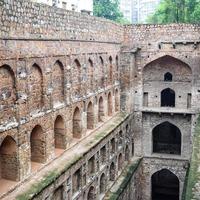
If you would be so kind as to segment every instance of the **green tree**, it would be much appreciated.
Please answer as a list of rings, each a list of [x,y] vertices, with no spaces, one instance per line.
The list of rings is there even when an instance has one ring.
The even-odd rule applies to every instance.
[[[119,5],[119,0],[94,0],[94,15],[99,17],[103,17],[117,22],[125,24],[125,23],[129,23],[123,16],[122,12],[120,12]]]
[[[157,9],[153,15],[149,17],[148,22],[151,23],[181,23],[188,22],[192,23],[194,22],[198,22],[200,18],[200,0],[162,0]]]

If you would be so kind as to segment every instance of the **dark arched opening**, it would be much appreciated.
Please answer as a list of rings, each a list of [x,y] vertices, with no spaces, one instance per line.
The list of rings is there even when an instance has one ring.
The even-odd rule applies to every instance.
[[[179,180],[176,175],[175,175],[170,171],[166,169],[163,169],[153,174],[151,178],[152,188],[152,200],[179,200]]]
[[[15,141],[12,137],[8,136],[3,140],[3,141],[0,147],[0,178],[14,181],[18,181],[19,179],[19,166],[17,154],[17,146]]]
[[[87,109],[87,129],[93,129],[94,127],[94,115],[93,106],[92,102],[89,102]]]
[[[168,82],[172,81],[173,76],[172,75],[170,72],[168,72],[164,74],[164,81],[170,81]]]
[[[92,186],[91,186],[88,193],[87,200],[95,200],[96,198],[95,192],[95,188]]]
[[[173,90],[169,88],[165,89],[161,92],[161,107],[167,107],[165,106],[169,107],[167,106],[171,107],[175,107],[175,94],[174,90]]]
[[[102,194],[106,192],[106,177],[104,173],[103,173],[100,178],[100,194]]]
[[[76,108],[73,115],[73,138],[79,138],[77,139],[81,138],[81,131],[82,133],[81,124],[81,115],[80,111],[78,107],[76,107]]]
[[[179,129],[174,125],[168,122],[165,122],[160,124],[153,129],[153,153],[160,153],[175,154],[180,155],[181,153],[181,133]]]

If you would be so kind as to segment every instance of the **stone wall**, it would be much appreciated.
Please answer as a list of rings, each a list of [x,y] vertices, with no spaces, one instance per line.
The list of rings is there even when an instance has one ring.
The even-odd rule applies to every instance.
[[[114,42],[119,43],[123,41],[123,27],[115,23],[105,19],[96,18],[89,15],[66,10],[35,3],[29,1],[23,0],[13,1],[15,0],[2,0],[1,3],[1,17],[0,19],[2,28],[0,32],[0,36],[4,38],[27,39],[33,39],[40,40],[45,39],[56,40],[60,41],[65,40],[97,41],[100,42]]]

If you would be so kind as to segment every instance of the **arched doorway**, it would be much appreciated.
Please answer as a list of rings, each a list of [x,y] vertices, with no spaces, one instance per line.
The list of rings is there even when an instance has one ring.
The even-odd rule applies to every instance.
[[[109,175],[110,173],[109,179],[110,181],[114,181],[115,179],[115,165],[113,161],[110,166],[110,168]]]
[[[179,180],[175,174],[174,174],[170,171],[166,169],[163,169],[153,174],[151,178],[152,190],[152,200],[179,200]]]
[[[73,138],[79,138],[77,139],[81,138],[81,131],[82,133],[81,126],[81,116],[80,111],[78,107],[76,107],[74,111],[73,118]]]
[[[122,154],[120,153],[118,157],[118,170],[119,172],[122,168],[123,162],[122,158]]]
[[[108,95],[108,116],[112,116],[112,97],[110,92]]]
[[[104,194],[106,191],[106,177],[104,173],[103,173],[100,178],[100,188],[99,186],[100,190],[100,194]]]
[[[162,90],[161,95],[161,107],[175,107],[175,94],[174,90],[173,90],[169,88]]]
[[[87,129],[93,129],[94,127],[94,111],[92,102],[89,102],[87,109]]]
[[[181,153],[181,133],[178,127],[168,122],[163,122],[155,127],[152,132],[153,136],[153,153],[158,153],[175,154],[180,155]]]
[[[18,181],[19,179],[19,165],[17,155],[17,146],[15,141],[12,137],[8,136],[3,140],[3,141],[0,147],[0,169],[1,177],[2,179],[6,179],[14,181]]]
[[[41,126],[40,125],[36,125],[33,129],[31,133],[30,139],[31,149],[31,161],[34,162],[42,163],[46,162],[46,144],[44,134]]]
[[[99,122],[103,122],[104,114],[104,108],[103,101],[103,97],[101,97],[99,98],[98,111],[98,120]]]
[[[64,121],[63,119],[60,115],[58,116],[57,117],[54,124],[54,134],[55,148],[61,149],[65,149],[66,146],[65,141],[65,132]]]
[[[95,200],[96,199],[95,188],[92,186],[91,186],[88,192],[87,200]]]

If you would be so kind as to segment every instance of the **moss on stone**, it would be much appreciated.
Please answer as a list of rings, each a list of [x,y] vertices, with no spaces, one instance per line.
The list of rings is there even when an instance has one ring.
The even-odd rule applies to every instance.
[[[195,132],[193,140],[193,149],[191,162],[188,174],[187,173],[185,184],[185,189],[183,192],[182,196],[182,200],[186,200],[199,199],[196,195],[200,195],[200,189],[198,185],[200,185],[200,169],[199,171],[200,165],[200,116],[197,121],[197,126],[196,124]]]
[[[104,137],[108,135],[118,126],[129,116],[125,113],[120,113],[116,118],[114,122],[111,123],[111,125],[107,126],[106,127],[103,131],[99,132],[97,130],[97,134],[93,137],[95,138],[89,142],[86,146],[87,146],[86,151],[81,153],[73,157],[75,158],[68,163],[64,162],[61,166],[62,167],[52,171],[47,172],[49,173],[40,181],[40,180],[36,183],[31,186],[29,190],[28,190],[22,194],[21,194],[15,199],[20,200],[29,200],[36,196],[37,195],[43,190],[51,184],[61,175],[65,172],[76,163],[86,154],[90,151],[90,149],[96,146]]]
[[[142,159],[140,158],[133,162],[126,168],[125,169],[120,176],[121,177],[123,177],[123,179],[121,183],[120,183],[118,188],[113,192],[112,191],[108,192],[108,194],[106,196],[106,200],[117,200],[119,197],[127,187],[133,175],[138,168],[138,167],[140,164]]]

